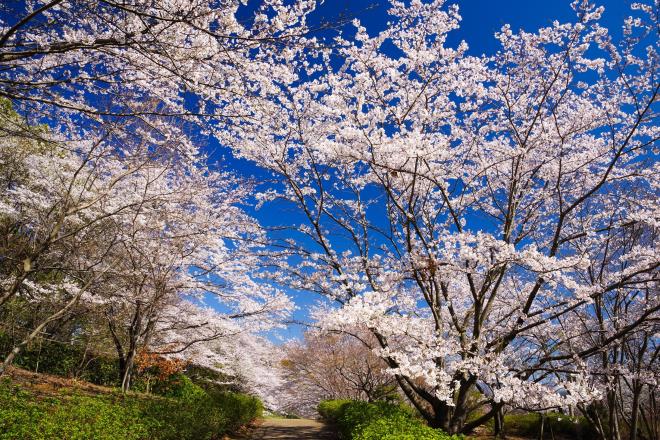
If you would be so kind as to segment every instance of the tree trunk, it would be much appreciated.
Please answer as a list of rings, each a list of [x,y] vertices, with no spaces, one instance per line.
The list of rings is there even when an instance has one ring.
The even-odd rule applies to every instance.
[[[504,438],[503,425],[504,419],[503,421],[503,416],[501,408],[500,409],[496,411],[494,418],[494,436],[497,438]]]
[[[637,380],[633,380],[633,398],[631,411],[630,430],[630,440],[637,440],[638,436],[639,413],[640,405],[640,394],[642,389],[639,385]]]
[[[26,346],[37,337],[48,324],[61,318],[78,302],[84,291],[89,286],[85,286],[85,288],[80,290],[67,304],[58,311],[46,319],[40,324],[19,343],[13,347],[0,366],[0,375],[4,374],[7,368],[12,364],[16,357],[22,350]]]
[[[418,387],[408,378],[399,375],[395,375],[396,382],[413,405],[432,428],[441,429],[450,434],[465,434],[494,417],[497,410],[501,409],[501,404],[495,404],[488,413],[469,423],[466,423],[469,392],[476,382],[476,377],[462,378],[459,391],[453,406],[448,405],[445,401],[439,399],[432,393],[422,387]],[[373,332],[381,347],[386,349],[388,345],[385,338],[377,332]],[[384,361],[392,368],[398,368],[398,363],[393,359],[385,356]]]
[[[616,405],[617,401],[616,390],[610,390],[607,394],[608,411],[609,431],[609,440],[620,440],[620,433],[618,424],[617,409]]]
[[[132,375],[133,366],[135,357],[135,351],[133,348],[128,354],[125,364],[124,369],[121,373],[122,377],[121,388],[124,393],[130,390]]]
[[[459,391],[455,401],[454,409],[451,415],[451,419],[449,425],[450,432],[455,433],[460,433],[465,424],[468,414],[468,407],[467,409],[469,395],[470,391],[473,387],[477,377],[472,376],[467,379],[461,379]]]
[[[464,424],[459,432],[461,434],[468,434],[477,427],[485,423],[489,420],[497,415],[497,413],[502,411],[503,407],[503,403],[499,402],[500,403],[491,403],[491,408],[489,412],[481,416],[476,419]]]

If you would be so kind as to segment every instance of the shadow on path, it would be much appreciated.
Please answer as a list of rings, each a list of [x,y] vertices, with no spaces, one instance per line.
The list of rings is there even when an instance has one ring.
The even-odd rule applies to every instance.
[[[266,419],[245,438],[255,440],[334,440],[338,437],[327,426],[322,423],[313,420],[301,419]]]

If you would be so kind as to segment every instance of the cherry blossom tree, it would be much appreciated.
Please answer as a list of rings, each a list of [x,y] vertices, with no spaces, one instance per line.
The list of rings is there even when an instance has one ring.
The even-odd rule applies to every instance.
[[[203,359],[193,346],[247,331],[251,335],[276,327],[291,309],[290,301],[285,295],[264,285],[258,285],[252,277],[256,272],[249,266],[255,266],[249,243],[260,234],[254,222],[235,206],[244,196],[244,190],[221,174],[198,168],[170,169],[152,163],[142,169],[138,181],[130,183],[130,189],[149,196],[149,201],[124,217],[120,229],[126,238],[117,249],[117,262],[107,284],[89,298],[95,305],[103,308],[118,356],[123,386],[128,389],[134,360],[140,348],[162,355],[182,355],[195,362],[212,366],[212,359]],[[214,304],[229,311],[221,313],[210,307]]]
[[[232,178],[209,171],[204,157],[198,155],[198,138],[207,134],[208,122],[243,117],[240,100],[272,88],[273,78],[290,76],[283,61],[296,52],[296,42],[307,30],[305,21],[315,2],[303,1],[285,5],[279,1],[262,1],[246,21],[236,18],[241,1],[212,1],[136,2],[55,0],[3,3],[0,21],[0,80],[3,182],[7,189],[0,202],[0,219],[8,237],[2,249],[2,303],[27,294],[36,301],[65,301],[59,311],[35,328],[5,361],[7,366],[21,349],[48,324],[61,318],[81,300],[105,310],[123,370],[124,389],[130,384],[130,370],[137,349],[143,345],[180,354],[196,343],[247,329],[258,331],[269,328],[291,307],[285,296],[252,278],[255,265],[244,240],[255,232],[250,220],[233,205],[245,191]],[[216,295],[230,311],[214,317],[207,307],[199,305],[206,295]],[[52,284],[43,283],[44,274],[58,274]]]
[[[341,334],[324,334],[317,331],[307,331],[303,341],[291,341],[285,346],[281,366],[283,382],[281,395],[292,395],[285,406],[286,411],[301,415],[311,416],[316,415],[316,409],[320,401],[328,399],[345,399],[362,400],[371,402],[396,396],[396,385],[393,377],[386,372],[387,364],[371,350],[377,343],[370,333],[359,335],[359,340],[353,336]]]
[[[4,365],[11,363],[18,351],[39,333],[49,323],[61,318],[76,304],[85,293],[96,286],[113,264],[109,253],[119,239],[114,218],[141,201],[133,194],[127,198],[117,191],[123,181],[139,168],[139,162],[126,161],[125,166],[117,163],[117,157],[94,141],[74,145],[86,153],[77,154],[71,151],[71,145],[49,135],[47,130],[26,125],[11,108],[7,102],[3,101],[1,150],[3,159],[2,176],[4,190],[2,195],[0,215],[3,230],[2,269],[3,276],[0,307],[19,296],[33,302],[54,301],[63,305],[36,327],[5,359]],[[26,137],[25,133],[35,133],[33,138]]]
[[[18,298],[39,305],[52,302],[54,312],[28,332],[24,340],[16,345],[3,362],[6,368],[18,353],[48,325],[63,318],[75,307],[85,304],[91,314],[104,314],[117,352],[123,389],[128,389],[137,350],[146,349],[162,355],[181,355],[192,361],[205,362],[190,348],[197,344],[245,332],[253,334],[278,326],[292,308],[289,299],[278,290],[257,283],[255,242],[261,233],[256,224],[237,207],[247,188],[225,174],[201,166],[202,162],[185,160],[165,141],[161,144],[133,144],[137,139],[118,137],[111,143],[71,141],[54,138],[41,128],[22,127],[18,137],[9,129],[0,144],[1,174],[5,191],[0,199],[0,217],[3,234],[2,253],[2,305]],[[7,123],[22,124],[22,120],[8,106],[4,108]],[[31,130],[40,131],[32,141],[23,135]]]
[[[257,100],[250,108],[252,118],[233,125],[223,139],[239,156],[253,161],[279,178],[278,184],[263,186],[257,203],[278,203],[296,207],[305,221],[273,228],[282,253],[275,280],[294,288],[319,293],[334,301],[336,306],[320,308],[316,316],[324,329],[351,332],[368,329],[380,343],[376,352],[385,360],[404,393],[431,425],[452,433],[467,432],[496,415],[505,404],[537,410],[582,405],[604,396],[593,360],[632,334],[654,334],[660,305],[657,289],[659,261],[653,232],[644,240],[633,239],[636,230],[658,228],[657,103],[658,89],[657,6],[635,4],[619,40],[598,22],[604,9],[583,1],[574,1],[575,23],[554,23],[535,32],[514,31],[505,25],[496,36],[502,48],[493,56],[469,57],[466,42],[448,48],[447,35],[459,26],[458,8],[435,1],[392,2],[389,28],[373,36],[356,20],[354,37],[338,36],[333,46],[298,58],[292,81],[282,80],[269,101]],[[619,297],[627,305],[617,317],[601,312]],[[475,406],[469,397],[476,392],[482,397]],[[481,417],[467,417],[487,406]]]
[[[263,88],[268,90],[271,79],[287,75],[287,68],[281,61],[288,56],[285,48],[295,46],[297,37],[306,32],[305,17],[314,8],[314,2],[302,1],[285,5],[281,1],[264,0],[251,15],[239,20],[236,15],[241,2],[237,0],[224,1],[182,0],[163,2],[140,1],[128,3],[110,0],[87,1],[75,0],[30,1],[4,3],[0,27],[0,62],[2,66],[0,96],[11,100],[19,113],[35,120],[44,118],[55,125],[73,121],[75,130],[82,131],[120,119],[136,119],[146,121],[158,128],[162,136],[186,138],[181,120],[198,122],[242,116],[242,111],[226,107],[245,94],[255,94]]]
[[[499,413],[505,405],[535,410],[577,407],[598,427],[593,402],[603,397],[609,420],[601,436],[620,437],[619,413],[633,438],[653,404],[657,386],[658,261],[656,246],[658,222],[657,5],[635,3],[619,38],[599,23],[603,9],[583,0],[573,2],[576,19],[530,32],[504,26],[496,36],[502,48],[490,56],[470,56],[465,41],[450,48],[446,37],[460,25],[459,10],[440,1],[391,2],[389,27],[374,36],[358,21],[325,45],[308,35],[306,19],[315,2],[261,1],[249,20],[238,20],[239,1],[31,1],[5,4],[0,25],[0,99],[0,199],[1,255],[0,306],[18,298],[37,303],[52,302],[54,313],[32,329],[5,360],[5,365],[48,324],[61,318],[81,302],[103,311],[122,365],[123,387],[128,389],[134,356],[141,348],[177,358],[191,354],[211,365],[238,358],[241,345],[268,346],[252,333],[271,328],[292,307],[276,285],[318,293],[335,302],[315,313],[323,330],[372,335],[379,355],[405,395],[434,428],[465,433]],[[207,168],[195,138],[214,134],[239,157],[253,161],[276,177],[255,190]],[[300,216],[275,227],[266,238],[236,206],[255,192],[257,204],[280,203],[295,207]],[[244,377],[263,378],[268,350],[264,347]],[[222,312],[207,307],[213,296],[221,298]]]
[[[590,367],[606,395],[602,402],[580,408],[604,438],[612,439],[629,438],[652,438],[657,435],[658,423],[656,414],[658,377],[657,358],[660,353],[657,337],[659,327],[657,322],[653,322],[634,331],[630,332],[590,359]],[[606,333],[605,328],[621,329],[630,324],[637,314],[639,305],[638,295],[648,301],[648,296],[656,294],[652,289],[641,290],[615,290],[597,299],[593,305],[598,331],[585,327],[594,325],[593,319],[575,321],[571,322],[576,333],[591,339],[592,344],[597,343]],[[631,224],[627,228],[611,233],[609,239],[608,252],[601,255],[600,259],[594,260],[593,273],[600,273],[602,267],[611,264],[627,266],[628,262],[619,258],[612,259],[611,255],[624,254],[627,248],[652,243],[657,239],[657,231],[643,224]]]
[[[219,369],[223,374],[228,376],[227,384],[238,390],[255,394],[260,398],[267,410],[281,412],[286,410],[287,397],[298,398],[291,396],[286,396],[281,392],[281,388],[284,384],[284,379],[278,366],[282,356],[281,347],[265,337],[261,334],[242,331],[232,336],[215,340],[202,346],[212,354],[215,363],[209,367]]]

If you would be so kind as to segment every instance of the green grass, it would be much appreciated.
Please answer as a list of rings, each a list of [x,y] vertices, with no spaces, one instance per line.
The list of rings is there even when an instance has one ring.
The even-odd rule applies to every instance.
[[[152,397],[141,395],[103,394],[91,396],[77,394],[68,390],[53,397],[43,397],[5,380],[0,383],[0,440],[44,440],[48,439],[79,440],[93,439],[100,440],[120,439],[125,440],[170,440],[217,439],[247,423],[261,414],[261,403],[254,397],[232,393],[207,393],[200,389],[181,397]]]

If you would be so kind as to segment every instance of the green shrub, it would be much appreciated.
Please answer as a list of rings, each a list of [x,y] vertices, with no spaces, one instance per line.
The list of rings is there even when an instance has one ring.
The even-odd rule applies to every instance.
[[[431,428],[419,420],[410,418],[402,414],[395,414],[390,416],[379,418],[363,426],[352,438],[355,440],[417,440],[421,439],[428,440],[448,440],[460,438],[456,436],[451,436],[439,430]]]
[[[403,405],[396,405],[384,402],[369,403],[365,402],[341,400],[322,401],[317,410],[324,419],[336,424],[342,438],[356,440],[376,440],[380,439],[393,440],[415,440],[419,439],[438,440],[459,440],[461,436],[450,436],[443,432],[429,427],[420,419],[415,416],[413,411],[410,407]]]
[[[394,405],[383,402],[370,403],[358,401],[343,406],[337,422],[341,435],[345,438],[353,439],[369,425],[380,420],[392,419],[400,416],[412,420],[414,419],[412,413],[407,407]],[[420,420],[416,422],[422,423]]]
[[[0,384],[0,440],[41,440],[52,439],[75,440],[91,439],[108,440],[112,439],[133,440],[191,440],[216,438],[245,424],[260,415],[262,408],[259,400],[249,395],[226,393],[211,396],[191,383],[185,385],[184,390],[178,398],[150,397],[131,394],[127,395],[115,394],[88,396],[65,394],[55,397],[40,398],[6,381]]]
[[[326,400],[319,403],[317,410],[321,417],[327,421],[333,423],[337,422],[342,413],[343,407],[348,404],[352,403],[353,401],[343,399],[345,400]]]
[[[118,360],[107,357],[96,357],[88,362],[85,367],[80,373],[79,378],[92,383],[104,386],[120,386]],[[50,372],[46,370],[40,370],[46,372]]]
[[[123,401],[119,396],[109,396],[105,398],[84,396],[66,396],[37,399],[31,394],[11,385],[6,381],[0,385],[0,440],[16,439],[35,440],[58,439],[77,440],[90,439],[109,440],[119,438],[131,440],[147,439],[154,425],[153,420],[143,418],[136,401]]]
[[[170,398],[188,400],[198,398],[206,393],[204,389],[197,385],[187,376],[181,373],[177,373],[164,380],[155,381],[150,391],[154,394]]]
[[[260,400],[256,397],[241,393],[225,392],[216,392],[210,391],[209,394],[217,406],[223,409],[223,411],[227,416],[229,423],[228,427],[229,431],[234,431],[238,428],[247,424],[254,419],[262,416],[263,412],[263,406]]]
[[[142,414],[149,419],[155,421],[157,428],[151,433],[152,437],[160,440],[195,439],[211,439],[229,431],[232,424],[229,416],[222,407],[217,406],[212,398],[207,393],[180,400],[165,398],[153,398],[146,404],[142,405]]]

